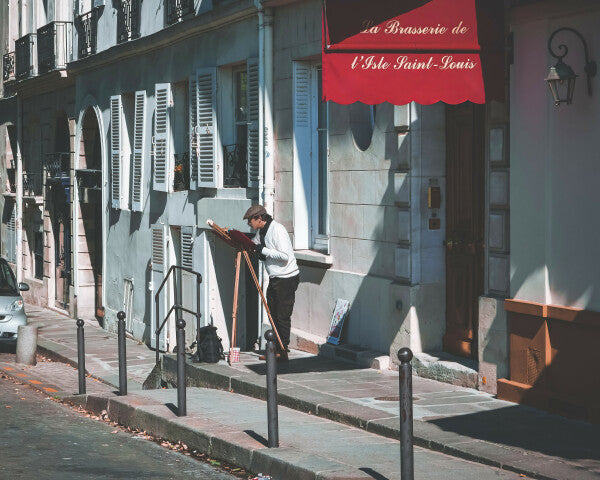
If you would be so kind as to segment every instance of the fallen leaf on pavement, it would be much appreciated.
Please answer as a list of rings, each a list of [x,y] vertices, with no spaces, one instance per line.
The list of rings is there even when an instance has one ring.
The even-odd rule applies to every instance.
[[[118,428],[117,430],[112,431],[111,433],[114,434],[119,432]]]

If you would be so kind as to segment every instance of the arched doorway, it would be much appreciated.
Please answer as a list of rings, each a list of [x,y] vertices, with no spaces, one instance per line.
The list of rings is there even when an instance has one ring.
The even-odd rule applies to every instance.
[[[55,125],[53,143],[54,148],[51,153],[46,154],[45,159],[47,194],[47,203],[53,236],[54,266],[54,306],[68,311],[70,303],[71,267],[71,178],[70,174],[71,164],[70,132],[68,119],[65,113],[61,113],[55,119]]]
[[[102,176],[101,137],[96,115],[92,107],[88,107],[84,114],[82,119],[78,161],[76,173],[78,185],[77,220],[78,224],[77,239],[78,317],[101,320],[104,315],[102,300],[102,198],[101,192]]]

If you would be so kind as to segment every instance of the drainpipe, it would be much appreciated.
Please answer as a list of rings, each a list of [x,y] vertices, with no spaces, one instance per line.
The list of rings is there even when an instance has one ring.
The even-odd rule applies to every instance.
[[[274,210],[274,175],[273,152],[272,82],[273,60],[272,37],[272,14],[271,9],[263,7],[261,0],[254,0],[258,13],[259,39],[259,187],[259,201],[271,215]],[[259,347],[263,348],[262,324],[267,315],[264,307],[260,303],[258,319]],[[260,265],[259,274],[259,283],[264,286],[264,280],[265,276],[264,265]]]
[[[273,97],[273,17],[271,9],[267,8],[264,15],[264,93],[263,98],[264,120],[264,196],[264,205],[267,211],[272,213],[274,209],[274,142],[273,119],[273,105],[272,101]]]
[[[259,124],[258,128],[259,132],[258,159],[259,163],[258,176],[258,202],[264,205],[264,106],[264,73],[265,69],[264,62],[264,9],[260,0],[255,0],[255,6],[257,9],[258,21],[259,65]]]
[[[16,188],[16,217],[15,221],[16,237],[16,269],[17,281],[20,282],[23,280],[22,243],[22,223],[23,213],[22,209],[23,199],[23,182],[22,184],[23,171],[21,151],[22,137],[22,99],[17,95],[17,141],[16,164],[16,176],[15,180]]]

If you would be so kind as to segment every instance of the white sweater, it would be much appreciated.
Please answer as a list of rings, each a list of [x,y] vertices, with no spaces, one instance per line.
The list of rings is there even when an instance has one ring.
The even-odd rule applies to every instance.
[[[273,220],[268,229],[265,236],[265,246],[262,250],[262,253],[266,258],[264,262],[269,277],[289,278],[298,274],[299,272],[289,234],[283,225]],[[260,245],[260,230],[253,239],[253,243]]]

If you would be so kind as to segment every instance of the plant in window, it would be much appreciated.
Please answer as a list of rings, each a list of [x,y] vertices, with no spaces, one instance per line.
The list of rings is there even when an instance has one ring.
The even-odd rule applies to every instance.
[[[186,152],[182,154],[176,154],[175,157],[174,173],[173,182],[173,187],[174,191],[180,191],[189,189],[189,156]]]

